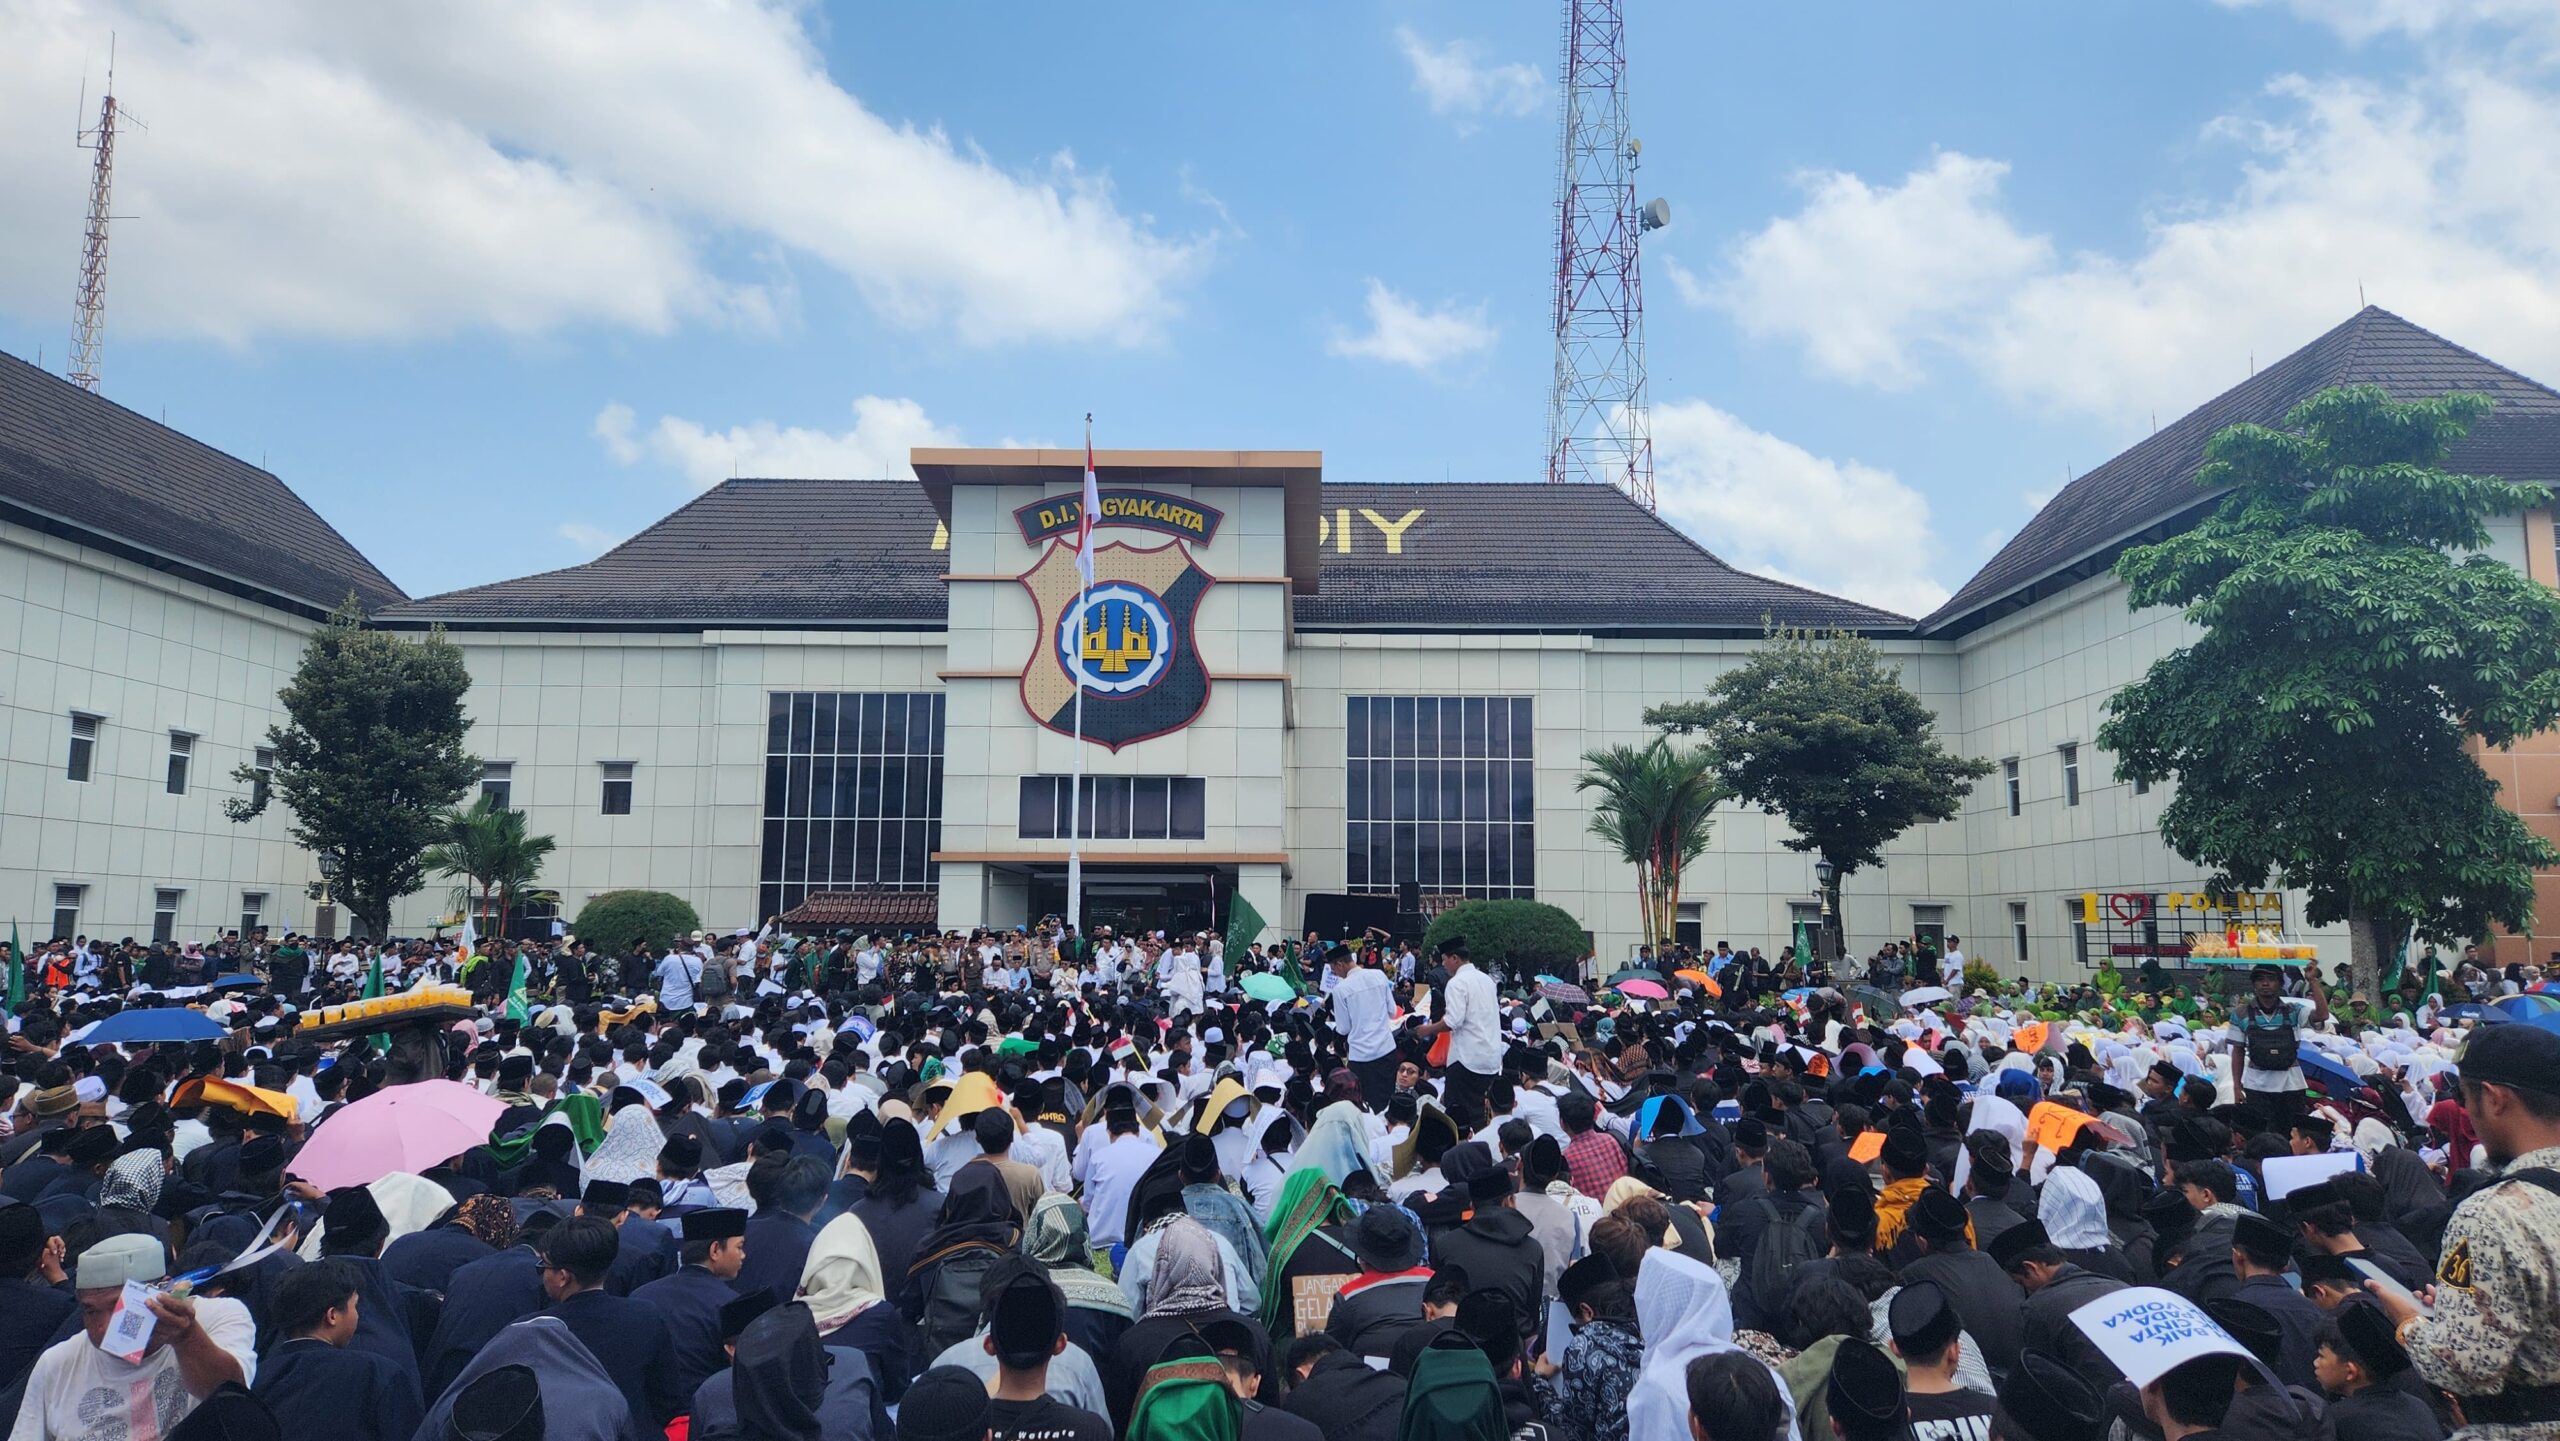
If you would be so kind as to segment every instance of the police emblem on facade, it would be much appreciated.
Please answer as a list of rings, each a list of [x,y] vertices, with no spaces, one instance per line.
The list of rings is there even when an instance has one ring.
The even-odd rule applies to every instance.
[[[1082,736],[1112,749],[1180,729],[1198,717],[1208,697],[1209,678],[1191,633],[1199,600],[1213,581],[1180,542],[1147,550],[1116,542],[1097,548],[1094,583],[1082,596],[1072,536],[1053,540],[1035,564],[1019,577],[1038,609],[1037,638],[1022,674],[1021,691],[1027,711],[1043,725],[1065,734],[1075,733],[1077,689],[1083,690]]]

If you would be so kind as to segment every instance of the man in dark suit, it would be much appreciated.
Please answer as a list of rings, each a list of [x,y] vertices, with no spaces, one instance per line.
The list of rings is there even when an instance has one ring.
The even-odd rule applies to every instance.
[[[739,1295],[732,1284],[746,1257],[747,1216],[744,1210],[720,1208],[690,1212],[683,1217],[682,1269],[635,1289],[631,1298],[656,1308],[668,1331],[678,1395],[689,1400],[705,1378],[729,1364],[723,1345],[722,1307]]]
[[[542,1256],[542,1287],[552,1303],[546,1313],[559,1319],[593,1355],[629,1405],[628,1441],[651,1441],[682,1408],[685,1400],[677,1395],[667,1327],[655,1306],[627,1297],[613,1297],[604,1288],[619,1246],[615,1228],[609,1221],[582,1215],[559,1223],[545,1240]]]
[[[586,1183],[576,1215],[604,1220],[616,1229],[618,1250],[605,1285],[609,1295],[627,1297],[641,1286],[670,1275],[677,1265],[677,1239],[665,1228],[636,1217],[628,1209],[631,1187],[621,1181],[591,1180]]]

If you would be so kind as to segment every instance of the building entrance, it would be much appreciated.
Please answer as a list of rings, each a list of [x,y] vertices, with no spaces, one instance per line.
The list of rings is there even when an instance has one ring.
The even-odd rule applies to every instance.
[[[1119,936],[1163,931],[1170,935],[1218,929],[1224,921],[1224,897],[1232,890],[1232,882],[1214,874],[1118,873],[1092,866],[1085,869],[1082,920],[1086,931],[1106,925]],[[1033,873],[1030,888],[1031,913],[1036,917],[1066,915],[1066,873],[1044,870]]]

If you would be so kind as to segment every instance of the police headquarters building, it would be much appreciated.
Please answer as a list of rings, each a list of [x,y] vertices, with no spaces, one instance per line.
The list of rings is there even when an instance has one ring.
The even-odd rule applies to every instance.
[[[233,924],[332,932],[342,918],[306,895],[316,871],[275,810],[246,825],[224,819],[309,632],[350,591],[388,628],[443,626],[466,653],[482,782],[560,843],[543,876],[569,912],[608,888],[666,889],[723,927],[786,911],[817,923],[907,929],[1019,923],[1064,910],[1069,793],[1081,725],[1088,918],[1128,926],[1220,926],[1239,895],[1280,931],[1350,895],[1429,910],[1458,897],[1536,897],[1571,911],[1615,957],[1638,936],[1633,872],[1589,837],[1582,754],[1646,736],[1645,707],[1698,695],[1777,623],[1844,627],[1877,639],[1956,748],[1995,764],[1956,820],[1914,830],[1846,887],[1850,944],[1953,933],[2003,967],[2056,978],[2240,921],[2302,928],[2299,896],[2214,897],[2156,835],[2167,787],[2138,793],[2094,744],[2105,698],[2188,634],[2174,612],[2131,613],[2108,567],[2121,549],[2190,524],[2211,501],[2189,483],[2208,435],[2241,419],[2271,423],[2319,387],[2370,381],[2404,397],[2482,390],[2498,402],[2454,463],[2519,479],[2560,483],[2560,394],[2386,313],[2369,309],[2070,484],[1935,614],[1913,619],[1741,571],[1608,488],[1518,483],[1339,484],[1315,451],[1102,451],[1095,581],[1080,594],[1081,451],[917,450],[911,479],[743,479],[721,484],[588,565],[410,599],[274,477],[14,360],[0,359],[0,686],[8,731],[0,787],[0,903],[29,933],[196,937]],[[1774,817],[1728,808],[1684,892],[1684,936],[1774,946],[1814,904],[1811,866]],[[2560,835],[2560,744],[2537,742],[2484,759],[2539,830]],[[2496,553],[2545,582],[2559,581],[2549,512],[2508,519]],[[403,906],[399,926],[422,930],[441,907],[441,886]],[[2559,886],[2545,888],[2540,926],[2560,933]]]

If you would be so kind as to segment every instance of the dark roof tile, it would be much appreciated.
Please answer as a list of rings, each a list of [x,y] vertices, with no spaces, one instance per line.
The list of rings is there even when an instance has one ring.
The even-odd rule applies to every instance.
[[[0,354],[0,499],[76,532],[326,611],[354,592],[371,611],[405,599],[405,594],[278,478],[11,356]]]

